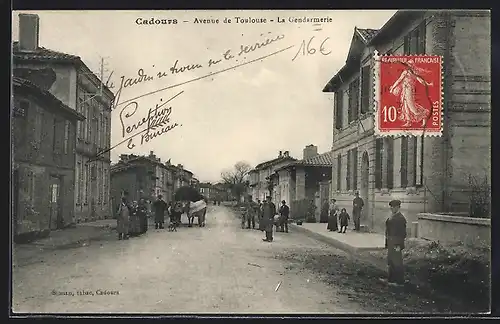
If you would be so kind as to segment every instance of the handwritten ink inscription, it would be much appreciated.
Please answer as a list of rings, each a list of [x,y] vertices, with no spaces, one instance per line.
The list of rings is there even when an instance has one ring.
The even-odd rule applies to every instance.
[[[168,132],[181,125],[177,123],[171,123],[170,117],[172,112],[172,106],[166,107],[164,106],[179,95],[183,93],[183,91],[164,102],[160,98],[160,103],[156,103],[155,107],[150,107],[145,115],[133,121],[139,108],[139,104],[137,101],[133,101],[124,106],[120,112],[120,119],[122,131],[122,137],[125,138],[129,136],[126,140],[128,149],[133,149],[136,145],[134,139],[136,135],[140,135],[139,145],[143,145],[151,140]]]
[[[302,56],[313,55],[318,51],[315,47],[312,46],[312,43],[316,36],[312,36],[308,41],[306,46],[306,40],[303,40],[298,51],[294,57],[292,59],[293,62],[302,52]],[[325,43],[330,39],[330,37],[326,37],[321,43],[319,48],[319,52],[323,55],[327,55],[331,54],[331,51],[327,52],[326,51],[324,47],[325,47]]]

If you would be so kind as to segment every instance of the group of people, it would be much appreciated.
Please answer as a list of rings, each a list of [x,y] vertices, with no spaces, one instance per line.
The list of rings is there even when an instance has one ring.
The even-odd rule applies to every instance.
[[[117,224],[118,240],[126,240],[134,236],[138,236],[147,232],[148,228],[148,219],[149,213],[148,202],[142,197],[139,202],[129,202],[128,197],[128,193],[124,192],[117,210]],[[155,229],[164,229],[165,217],[165,213],[169,216],[171,222],[180,223],[182,213],[182,209],[178,207],[170,202],[167,204],[163,199],[162,195],[158,195],[156,200],[151,205],[151,211],[154,215]]]
[[[283,232],[288,233],[289,208],[284,200],[281,203],[281,205],[278,211],[279,215],[277,219],[274,218],[277,214],[277,210],[275,205],[271,200],[271,196],[267,196],[265,201],[262,203],[259,199],[255,203],[250,196],[247,202],[246,211],[242,218],[242,228],[251,229],[255,229],[256,221],[257,218],[259,226],[258,229],[265,232],[266,236],[262,241],[269,242],[273,242],[273,229],[276,225],[276,232]]]
[[[331,204],[324,206],[322,213],[328,213],[328,217],[327,230],[334,232],[345,233],[347,229],[350,219],[350,215],[345,208],[340,209],[336,202],[336,199],[331,198]],[[353,201],[353,207],[352,212],[354,223],[354,230],[359,232],[360,228],[360,224],[361,212],[364,205],[363,199],[359,196],[359,192],[356,192]]]

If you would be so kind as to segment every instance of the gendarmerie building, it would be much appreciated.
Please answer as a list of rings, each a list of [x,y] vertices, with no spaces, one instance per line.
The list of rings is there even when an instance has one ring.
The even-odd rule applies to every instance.
[[[355,191],[366,201],[361,223],[376,230],[382,230],[389,211],[387,203],[393,199],[402,200],[402,211],[410,223],[416,220],[419,212],[468,213],[471,205],[471,193],[478,182],[489,181],[490,169],[490,150],[491,72],[490,13],[486,11],[398,11],[380,30],[355,28],[346,63],[328,83],[322,91],[334,93],[332,197],[336,198],[340,206],[351,209]],[[373,57],[375,49],[381,54],[407,55],[418,54],[441,55],[443,59],[443,137],[401,137],[379,138],[374,135],[374,98]]]

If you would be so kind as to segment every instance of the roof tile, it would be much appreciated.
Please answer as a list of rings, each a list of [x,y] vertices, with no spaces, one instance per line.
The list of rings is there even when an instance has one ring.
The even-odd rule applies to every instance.
[[[366,42],[369,42],[375,35],[379,30],[377,29],[361,29],[357,28],[357,30],[362,37],[363,37]]]
[[[66,61],[71,62],[80,60],[80,57],[75,55],[69,54],[64,53],[40,47],[35,51],[31,52],[19,51],[19,42],[14,42],[12,50],[14,58],[28,60],[47,60],[62,61]]]

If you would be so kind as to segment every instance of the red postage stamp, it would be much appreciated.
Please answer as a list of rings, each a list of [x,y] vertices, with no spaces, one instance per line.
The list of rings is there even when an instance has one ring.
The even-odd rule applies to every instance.
[[[442,136],[442,57],[429,55],[409,56],[386,55],[382,56],[377,55],[375,67],[375,130],[379,136],[407,135],[426,136]]]

